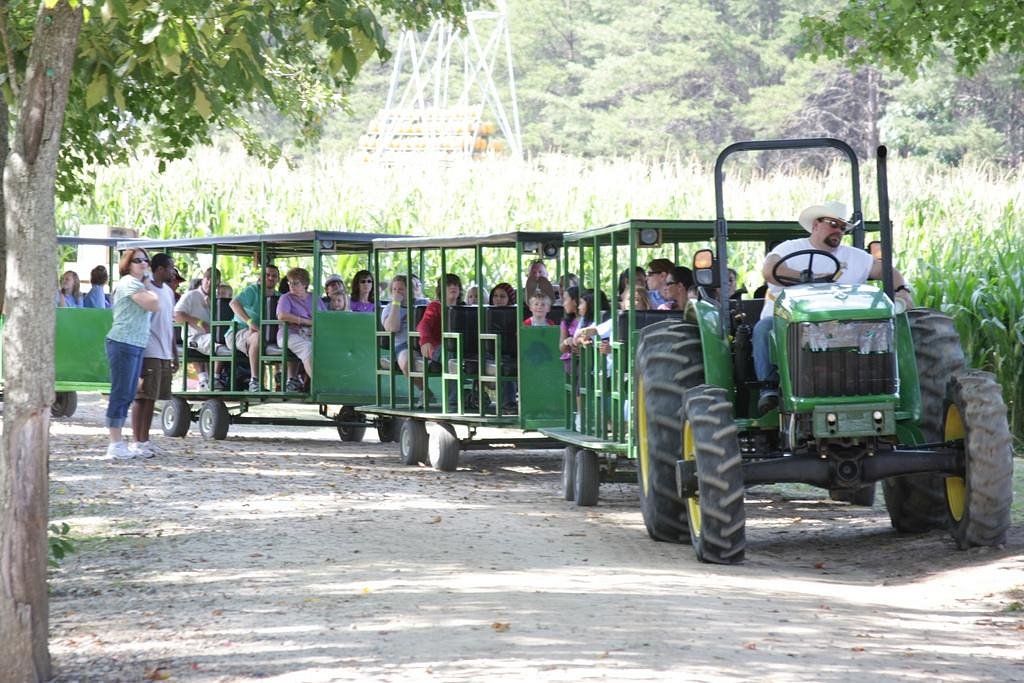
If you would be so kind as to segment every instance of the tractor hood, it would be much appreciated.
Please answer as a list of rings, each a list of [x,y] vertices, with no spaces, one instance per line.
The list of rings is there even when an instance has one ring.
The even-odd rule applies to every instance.
[[[869,285],[851,285],[826,283],[800,285],[787,287],[780,293],[775,306],[775,315],[791,322],[814,322],[830,320],[852,320],[891,319],[894,314],[893,304],[880,288]]]

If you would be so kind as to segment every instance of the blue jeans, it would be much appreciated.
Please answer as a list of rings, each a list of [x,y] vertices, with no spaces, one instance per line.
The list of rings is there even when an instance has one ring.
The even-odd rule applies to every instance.
[[[760,319],[754,326],[752,332],[752,339],[755,373],[758,381],[765,381],[777,374],[777,367],[771,361],[769,343],[774,321],[772,316]]]
[[[123,428],[130,407],[136,395],[142,366],[144,348],[112,340],[106,339],[106,348],[110,372],[111,384],[108,407],[106,413],[106,427]]]

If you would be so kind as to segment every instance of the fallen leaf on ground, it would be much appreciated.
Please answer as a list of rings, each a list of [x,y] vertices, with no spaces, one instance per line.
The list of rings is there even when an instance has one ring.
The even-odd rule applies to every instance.
[[[494,622],[490,625],[492,629],[497,632],[507,632],[510,628],[510,623],[506,622]]]
[[[744,649],[752,650],[756,650],[757,648],[756,642],[749,642],[742,645]]]
[[[431,524],[436,524],[441,522],[443,517],[439,516],[435,516],[428,522],[426,523]]]
[[[144,673],[144,680],[159,681],[168,680],[171,676],[171,670],[164,667],[157,667]]]

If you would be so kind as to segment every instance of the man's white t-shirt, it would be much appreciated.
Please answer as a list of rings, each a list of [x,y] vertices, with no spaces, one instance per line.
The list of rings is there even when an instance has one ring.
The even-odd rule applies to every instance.
[[[840,262],[840,271],[834,282],[846,284],[861,284],[867,281],[874,262],[873,257],[866,251],[845,245],[840,245],[832,254]],[[782,258],[797,251],[815,249],[809,238],[799,238],[781,243],[770,252],[769,256],[773,254]],[[765,304],[762,310],[761,318],[772,317],[774,308],[774,301],[783,288],[770,282]],[[813,266],[815,275],[827,275],[833,272],[835,265],[833,261],[822,255],[814,255]],[[802,255],[787,261],[783,266],[791,269],[801,271],[807,268],[810,255]]]

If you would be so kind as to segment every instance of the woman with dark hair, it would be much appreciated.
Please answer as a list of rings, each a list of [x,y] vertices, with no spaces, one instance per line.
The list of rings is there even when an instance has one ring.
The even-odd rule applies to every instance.
[[[513,286],[505,282],[501,282],[494,286],[490,292],[489,297],[489,305],[493,306],[514,305],[516,301],[516,292]]]
[[[620,273],[618,281],[617,292],[617,296],[621,298],[628,285],[629,279],[629,273],[628,268]],[[646,272],[644,268],[640,266],[636,266],[636,279],[635,277],[636,287],[646,289]]]
[[[104,288],[108,281],[108,275],[107,268],[102,265],[97,265],[90,273],[90,278],[91,288],[86,294],[83,299],[83,306],[87,308],[101,308],[105,309],[110,307],[104,292]]]
[[[367,270],[360,270],[355,275],[352,280],[350,288],[349,309],[354,312],[373,312],[375,309],[374,280],[372,274]]]
[[[107,456],[116,459],[131,459],[136,455],[122,440],[122,430],[129,408],[135,398],[142,367],[143,353],[149,341],[151,314],[159,309],[159,297],[148,287],[152,278],[148,253],[142,248],[127,248],[119,261],[120,278],[113,294],[113,323],[106,339],[106,345],[111,383],[106,419],[109,435]]]

